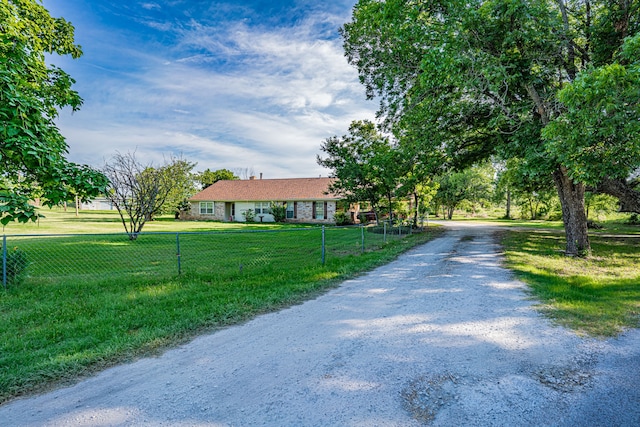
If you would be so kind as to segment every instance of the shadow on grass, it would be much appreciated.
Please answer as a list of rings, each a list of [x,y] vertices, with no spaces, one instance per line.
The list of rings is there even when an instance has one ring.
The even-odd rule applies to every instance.
[[[529,284],[533,297],[541,302],[540,310],[559,323],[580,332],[595,336],[613,336],[619,334],[626,328],[640,327],[640,272],[637,267],[640,263],[640,239],[592,236],[592,247],[594,256],[586,259],[565,257],[562,253],[565,238],[557,235],[520,231],[507,233],[503,240],[508,266],[520,279]]]

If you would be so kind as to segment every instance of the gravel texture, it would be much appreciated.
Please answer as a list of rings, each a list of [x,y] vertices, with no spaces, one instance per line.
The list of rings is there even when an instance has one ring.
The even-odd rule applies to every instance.
[[[502,268],[494,227],[450,223],[446,235],[406,253],[392,263],[365,274],[316,299],[194,340],[157,358],[148,358],[107,370],[76,385],[39,396],[13,401],[0,407],[0,426],[464,426],[640,426],[640,333],[636,329],[610,341],[585,338],[552,324],[537,312],[523,285]]]

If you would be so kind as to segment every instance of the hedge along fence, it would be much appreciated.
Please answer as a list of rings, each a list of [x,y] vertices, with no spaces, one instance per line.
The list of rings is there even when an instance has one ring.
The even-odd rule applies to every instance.
[[[158,280],[179,275],[213,276],[222,280],[242,274],[259,274],[286,265],[302,268],[328,262],[334,257],[352,256],[381,248],[391,239],[403,238],[411,232],[410,228],[398,229],[384,229],[359,226],[343,227],[315,227],[273,230],[212,232],[140,233],[134,241],[126,234],[2,235],[2,283],[5,288],[23,283],[47,284],[141,278]]]

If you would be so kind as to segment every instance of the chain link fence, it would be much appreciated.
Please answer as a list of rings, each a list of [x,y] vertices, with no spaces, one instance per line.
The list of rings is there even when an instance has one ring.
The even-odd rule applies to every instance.
[[[351,226],[347,227],[317,227],[256,231],[141,233],[132,241],[127,233],[107,234],[28,235],[2,235],[2,283],[5,288],[17,283],[29,283],[38,285],[95,282],[111,282],[122,280],[161,280],[182,275],[214,278],[221,280],[243,274],[257,274],[274,271],[283,266],[301,268],[330,262],[334,258],[352,256],[382,248],[389,241],[403,238],[413,231],[408,227],[388,227],[384,225],[376,227]]]

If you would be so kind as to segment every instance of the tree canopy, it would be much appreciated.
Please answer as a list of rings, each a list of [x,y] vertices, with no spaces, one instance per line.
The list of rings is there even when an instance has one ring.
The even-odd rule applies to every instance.
[[[329,168],[336,179],[331,185],[331,191],[341,195],[349,202],[355,202],[368,201],[378,218],[381,199],[385,199],[388,204],[390,214],[392,218],[391,201],[399,184],[400,174],[398,169],[397,154],[388,138],[379,133],[374,123],[366,120],[352,122],[349,128],[349,133],[341,137],[336,136],[326,139],[320,149],[328,156],[324,158],[318,156],[317,160],[320,165]]]
[[[207,169],[204,171],[196,174],[196,179],[201,185],[203,190],[218,181],[223,180],[238,180],[239,178],[235,173],[227,169],[220,169],[213,171]]]
[[[159,168],[159,172],[167,176],[161,180],[168,183],[170,189],[167,195],[165,202],[159,210],[159,214],[166,214],[170,213],[175,214],[177,219],[180,212],[190,209],[188,199],[196,193],[196,175],[192,172],[196,164],[181,157],[171,156],[164,166]]]
[[[448,219],[452,219],[454,211],[464,200],[472,204],[481,203],[490,198],[494,169],[488,165],[471,167],[458,172],[452,172],[444,174],[436,179],[438,186],[435,196],[435,202],[442,207],[445,212]]]
[[[72,199],[76,194],[82,199],[96,196],[106,188],[107,180],[102,174],[89,166],[74,164],[66,159],[68,145],[54,122],[63,107],[78,110],[83,101],[72,87],[74,80],[62,70],[45,62],[45,54],[69,55],[77,59],[82,53],[80,47],[74,43],[74,27],[62,18],[53,18],[43,6],[34,0],[2,0],[0,5],[0,220],[4,225],[15,220],[22,222],[38,219],[38,215],[31,201],[38,196],[48,206]]]
[[[494,155],[525,158],[530,167],[551,175],[561,201],[567,241],[566,253],[576,255],[590,252],[584,203],[586,185],[598,186],[606,192],[603,182],[613,181],[624,189],[618,196],[635,194],[625,181],[625,174],[640,166],[638,117],[637,34],[640,27],[639,2],[635,0],[596,1],[592,0],[479,0],[471,3],[458,0],[359,0],[353,11],[352,21],[342,27],[346,57],[356,67],[369,97],[380,99],[379,113],[386,129],[403,138],[420,141],[425,152],[441,152],[446,164],[460,169]]]

